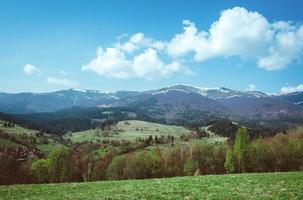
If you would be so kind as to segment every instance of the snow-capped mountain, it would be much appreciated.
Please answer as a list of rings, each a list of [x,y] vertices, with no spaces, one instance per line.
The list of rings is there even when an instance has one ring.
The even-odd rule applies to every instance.
[[[303,91],[299,91],[290,93],[285,93],[277,94],[276,96],[280,98],[293,103],[300,106],[303,106]]]
[[[232,90],[224,87],[212,88],[193,87],[193,86],[178,84],[180,85],[174,85],[162,88],[161,89],[148,91],[147,93],[157,94],[158,93],[164,93],[170,91],[178,91],[188,93],[196,93],[208,98],[216,100],[217,99],[225,98],[246,97],[259,98],[264,97],[268,97],[268,95],[264,93],[257,91],[244,91],[246,92]]]
[[[260,119],[264,118],[269,119],[281,117],[298,117],[303,118],[303,108],[300,106],[302,102],[302,93],[298,93],[285,95],[270,95],[257,91],[238,91],[223,87],[215,88],[202,88],[179,84],[153,90],[143,91],[124,91],[108,92],[93,90],[70,89],[47,93],[22,93],[16,94],[0,93],[0,111],[21,114],[27,113],[48,112],[52,112],[77,106],[84,107],[134,107],[151,112],[158,117],[175,118],[182,118],[182,115],[189,113],[210,113],[216,115],[227,117],[254,119]]]

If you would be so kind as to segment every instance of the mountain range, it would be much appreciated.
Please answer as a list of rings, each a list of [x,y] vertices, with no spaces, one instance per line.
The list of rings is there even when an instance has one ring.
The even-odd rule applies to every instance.
[[[203,88],[186,85],[173,85],[165,88],[145,91],[126,91],[106,92],[95,90],[89,90],[71,89],[45,93],[0,93],[0,112],[16,114],[23,114],[47,112],[54,112],[75,107],[93,107],[100,108],[123,107],[132,107],[144,111],[154,118],[163,118],[169,121],[178,120],[184,118],[206,117],[210,115],[230,118],[237,120],[284,120],[289,121],[294,120],[303,119],[303,92],[297,92],[285,94],[268,94],[257,91],[238,91],[229,89],[224,87],[216,88]]]

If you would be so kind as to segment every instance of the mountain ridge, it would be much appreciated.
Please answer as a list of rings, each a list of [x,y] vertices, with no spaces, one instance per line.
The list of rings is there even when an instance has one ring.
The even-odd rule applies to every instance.
[[[207,116],[212,115],[236,119],[257,120],[264,119],[297,118],[303,119],[303,105],[297,103],[303,101],[303,92],[289,95],[285,94],[281,95],[271,95],[258,91],[239,91],[230,89],[225,87],[207,88],[198,87],[182,84],[177,84],[157,89],[142,91],[133,91],[121,90],[113,92],[107,92],[99,90],[68,89],[45,93],[19,93],[15,94],[9,93],[0,93],[0,112],[5,112],[15,114],[24,114],[46,112],[53,112],[74,107],[135,107],[149,113],[152,117],[159,118],[163,117],[168,120],[180,120],[185,115],[192,114],[192,118],[198,118],[205,114]]]

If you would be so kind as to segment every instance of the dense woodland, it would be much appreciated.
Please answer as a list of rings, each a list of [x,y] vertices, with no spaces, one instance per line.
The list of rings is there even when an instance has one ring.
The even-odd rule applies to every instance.
[[[186,145],[179,145],[174,143],[174,138],[156,138],[150,137],[146,139],[139,139],[135,142],[121,141],[111,141],[107,143],[86,143],[57,148],[53,151],[48,156],[40,154],[33,149],[19,148],[7,148],[1,147],[0,152],[0,184],[37,183],[76,182],[106,180],[141,179],[180,176],[187,176],[213,174],[238,173],[247,172],[270,172],[295,171],[303,169],[303,129],[293,129],[285,134],[280,132],[274,136],[250,138],[249,131],[245,128],[238,128],[236,131],[236,137],[225,143],[210,144],[205,142],[189,143]]]

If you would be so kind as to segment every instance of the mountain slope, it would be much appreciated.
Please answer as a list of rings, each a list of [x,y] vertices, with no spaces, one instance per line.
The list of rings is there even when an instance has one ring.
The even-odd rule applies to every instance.
[[[277,97],[278,97],[285,100],[300,106],[303,106],[303,91],[297,91],[299,92],[294,92],[290,93],[282,94],[277,95]]]
[[[154,119],[162,119],[167,122],[172,123],[178,120],[184,120],[199,121],[216,117],[224,117],[236,120],[252,120],[256,121],[273,120],[283,120],[289,122],[303,120],[303,107],[299,106],[301,103],[302,93],[297,93],[285,95],[270,95],[257,91],[237,91],[222,87],[220,88],[206,88],[194,87],[187,85],[174,85],[164,88],[146,91],[128,91],[106,92],[91,90],[83,90],[75,89],[65,90],[47,93],[26,93],[14,94],[0,93],[0,111],[5,112],[21,114],[45,112],[53,112],[64,109],[69,109],[75,107],[93,107],[110,108],[115,107],[134,108]]]

